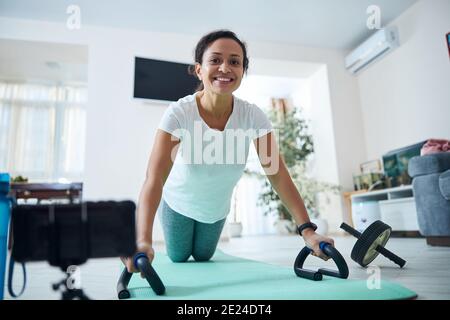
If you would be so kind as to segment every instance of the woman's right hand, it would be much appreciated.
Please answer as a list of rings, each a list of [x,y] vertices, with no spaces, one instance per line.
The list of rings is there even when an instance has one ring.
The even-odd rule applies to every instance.
[[[137,252],[141,252],[146,254],[150,264],[153,261],[155,253],[151,243],[145,242],[141,242],[137,244]],[[128,272],[132,273],[136,273],[140,271],[136,269],[134,265],[133,257],[121,257],[122,262],[124,263],[126,267]],[[141,272],[141,277],[144,278],[144,276]]]

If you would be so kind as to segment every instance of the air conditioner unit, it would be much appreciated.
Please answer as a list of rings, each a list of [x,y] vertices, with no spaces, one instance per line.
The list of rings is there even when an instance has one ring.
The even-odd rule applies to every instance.
[[[356,74],[370,64],[384,56],[395,48],[399,46],[398,29],[394,26],[379,30],[350,53],[345,59],[345,65],[346,69],[353,74]]]

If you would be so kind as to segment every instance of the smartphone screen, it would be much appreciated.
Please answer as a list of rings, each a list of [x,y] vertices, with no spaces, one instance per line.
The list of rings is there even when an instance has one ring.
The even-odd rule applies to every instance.
[[[88,258],[102,258],[109,257],[130,256],[135,253],[135,215],[136,205],[131,201],[104,201],[102,202],[85,202],[78,204],[18,205],[12,208],[12,237],[13,245],[12,256],[17,262],[36,261],[49,261],[52,266],[83,264]]]

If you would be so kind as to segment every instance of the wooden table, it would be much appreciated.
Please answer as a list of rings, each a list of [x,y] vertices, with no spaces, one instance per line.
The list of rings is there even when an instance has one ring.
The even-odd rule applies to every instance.
[[[82,200],[82,193],[83,183],[78,182],[76,183],[11,183],[10,188],[9,196],[13,197],[16,201],[19,200],[37,199],[38,205],[43,200],[50,200],[67,199],[70,203],[81,202]],[[12,244],[12,229],[9,233],[8,249],[11,250]]]
[[[82,197],[82,193],[83,183],[79,182],[73,183],[12,183],[10,189],[10,195],[17,200],[22,199],[26,200],[31,199],[37,199],[38,203],[45,200],[68,199],[72,203],[77,202],[81,202]]]

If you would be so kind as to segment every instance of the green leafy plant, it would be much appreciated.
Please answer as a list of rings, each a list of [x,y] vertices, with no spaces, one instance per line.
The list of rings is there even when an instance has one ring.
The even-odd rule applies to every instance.
[[[332,184],[318,181],[307,174],[306,170],[306,166],[309,156],[313,155],[314,149],[312,137],[310,134],[307,121],[301,117],[301,109],[297,108],[293,108],[284,112],[272,108],[268,115],[273,126],[278,132],[277,140],[281,154],[293,181],[304,201],[305,206],[310,216],[315,218],[319,217],[321,208],[319,207],[318,194],[323,193],[328,200],[328,192],[338,193],[340,187]],[[287,208],[286,208],[266,177],[256,174],[257,176],[263,180],[262,191],[258,198],[257,205],[263,206],[265,215],[272,214],[276,214],[279,219],[294,220]],[[255,175],[254,172],[245,171],[250,175]]]
[[[26,177],[24,177],[20,175],[19,176],[13,177],[10,178],[12,184],[13,183],[24,183],[28,182],[28,178]]]

